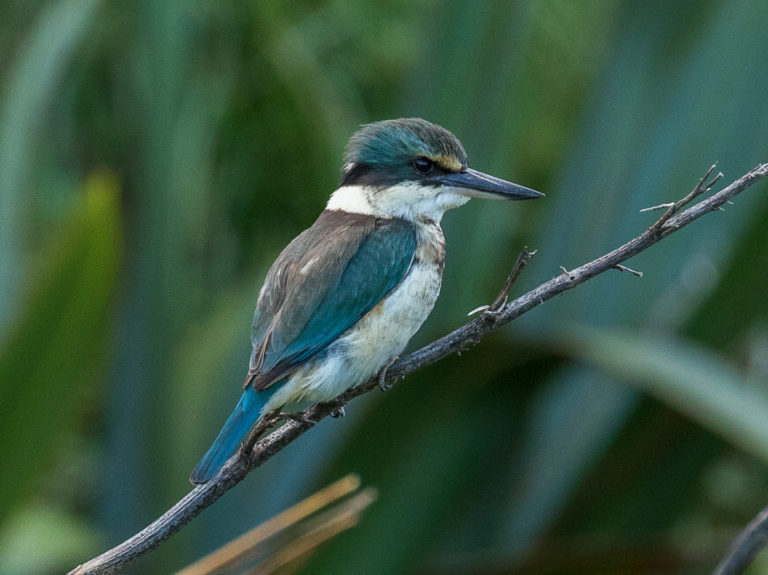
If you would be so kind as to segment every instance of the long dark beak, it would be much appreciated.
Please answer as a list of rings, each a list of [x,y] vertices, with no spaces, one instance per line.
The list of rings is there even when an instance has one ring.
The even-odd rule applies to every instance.
[[[422,181],[426,184],[433,184],[452,187],[458,192],[471,197],[494,199],[501,199],[518,200],[538,198],[545,195],[539,192],[489,175],[470,168],[466,168],[458,172],[442,174],[431,176]]]

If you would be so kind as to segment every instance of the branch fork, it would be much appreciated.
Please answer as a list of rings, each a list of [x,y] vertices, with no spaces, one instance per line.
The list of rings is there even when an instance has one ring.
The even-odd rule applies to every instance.
[[[640,210],[640,212],[647,212],[662,209],[666,209],[665,213],[649,228],[653,231],[657,231],[661,230],[669,219],[692,202],[701,195],[710,191],[715,184],[724,176],[720,171],[710,180],[710,178],[718,163],[713,163],[708,170],[691,192],[676,202],[662,204]]]

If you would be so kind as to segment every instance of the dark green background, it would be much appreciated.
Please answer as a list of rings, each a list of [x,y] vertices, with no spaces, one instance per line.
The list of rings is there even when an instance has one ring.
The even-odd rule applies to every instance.
[[[0,10],[0,573],[60,573],[138,531],[188,491],[187,477],[237,399],[249,352],[248,327],[262,277],[281,248],[316,217],[336,184],[343,145],[360,123],[399,116],[421,116],[451,129],[464,143],[473,167],[545,192],[547,198],[517,205],[476,201],[444,218],[448,255],[443,294],[414,347],[464,323],[466,312],[493,299],[523,244],[539,251],[514,290],[524,290],[602,254],[643,231],[656,216],[638,210],[684,196],[715,160],[728,183],[768,157],[768,3],[762,1],[523,1],[265,2],[61,0],[4,0]],[[768,501],[768,255],[768,186],[761,182],[720,213],[712,214],[628,262],[645,277],[610,272],[536,309],[467,353],[425,369],[386,395],[375,393],[350,405],[344,420],[326,421],[256,472],[133,570],[137,574],[175,571],[347,472],[356,472],[380,494],[358,527],[340,536],[307,563],[305,573],[424,574],[706,573],[712,569],[737,529]]]

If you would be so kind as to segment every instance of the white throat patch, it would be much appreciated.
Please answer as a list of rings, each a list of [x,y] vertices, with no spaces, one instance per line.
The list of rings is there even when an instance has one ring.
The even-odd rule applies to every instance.
[[[326,210],[337,210],[367,215],[378,215],[374,210],[369,201],[367,196],[372,192],[367,188],[360,186],[349,185],[340,187],[332,194],[327,203]]]
[[[414,182],[405,182],[386,188],[376,188],[354,185],[342,186],[333,193],[325,208],[329,210],[338,210],[384,218],[402,218],[410,221],[427,220],[439,222],[445,211],[465,204],[470,198],[452,188],[422,186]]]

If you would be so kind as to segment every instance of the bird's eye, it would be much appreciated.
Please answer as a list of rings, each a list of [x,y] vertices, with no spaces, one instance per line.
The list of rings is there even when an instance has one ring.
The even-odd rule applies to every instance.
[[[415,170],[422,174],[427,174],[432,171],[434,166],[434,162],[426,158],[418,158],[413,161],[413,166]]]

